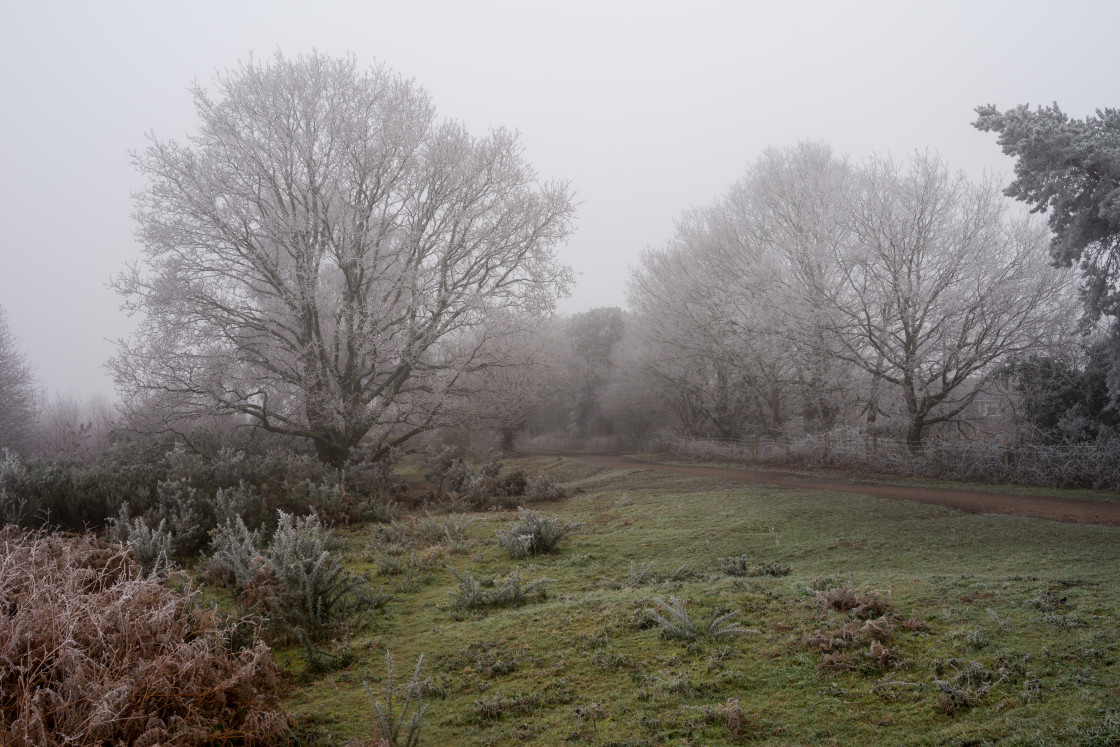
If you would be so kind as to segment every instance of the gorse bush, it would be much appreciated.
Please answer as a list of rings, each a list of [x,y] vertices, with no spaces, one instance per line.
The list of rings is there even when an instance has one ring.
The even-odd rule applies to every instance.
[[[254,487],[241,480],[237,486],[217,489],[213,501],[214,524],[218,527],[239,519],[249,528],[255,530],[263,530],[270,534],[274,526],[275,513],[269,506],[263,495]]]
[[[231,646],[231,629],[214,611],[194,605],[189,596],[173,591],[140,571],[127,550],[105,546],[88,534],[77,537],[25,534],[9,528],[0,532],[0,588],[5,610],[0,621],[0,742],[13,747],[50,747],[81,744],[275,744],[283,738],[292,724],[279,705],[280,675],[267,646],[253,635],[243,647]]]
[[[542,472],[532,479],[528,481],[525,492],[526,499],[532,502],[557,501],[567,497],[567,493],[561,485]]]
[[[498,532],[498,541],[513,559],[519,559],[534,555],[553,552],[560,541],[581,527],[580,523],[567,521],[556,516],[545,516],[524,508],[519,508],[519,521],[510,523],[509,528]]]
[[[260,529],[249,530],[244,521],[239,516],[221,523],[214,531],[211,546],[212,550],[210,555],[203,558],[204,573],[223,582],[239,595],[246,591],[260,572],[269,569],[263,550],[263,537]]]
[[[774,561],[770,561],[757,565],[747,554],[733,557],[718,558],[721,571],[727,575],[736,577],[787,576],[791,570],[790,566]]]
[[[172,552],[174,557],[181,560],[197,556],[209,543],[209,531],[215,527],[214,506],[213,501],[186,481],[178,479],[158,483],[157,502],[155,509],[155,521],[165,525],[172,538]]]
[[[235,514],[241,516],[250,529],[269,527],[276,508],[302,515],[313,509],[328,521],[386,520],[392,515],[391,500],[401,489],[401,480],[393,474],[390,460],[356,463],[342,472],[326,467],[310,456],[279,450],[256,455],[221,447],[210,457],[188,449],[181,443],[159,445],[156,455],[123,444],[110,450],[95,464],[57,458],[21,460],[10,454],[0,460],[0,518],[27,527],[51,526],[71,530],[104,527],[127,501],[137,516],[153,510],[156,524],[166,519],[166,527],[175,539],[173,553],[182,558],[194,556],[206,546],[206,533]]]
[[[374,710],[375,718],[374,732],[371,736],[374,744],[395,747],[413,747],[419,744],[420,734],[429,705],[420,703],[423,696],[423,685],[420,676],[424,658],[422,653],[418,658],[411,678],[404,688],[403,701],[395,677],[391,653],[386,651],[387,673],[383,699],[379,699],[373,692],[368,683],[363,680],[363,686]]]
[[[459,582],[459,589],[452,594],[453,604],[462,609],[483,609],[491,607],[519,606],[529,601],[532,595],[544,596],[551,579],[543,578],[527,583],[522,581],[520,567],[516,569],[500,580],[480,581],[467,571],[460,573],[451,568],[451,572]]]
[[[280,510],[278,526],[264,557],[267,564],[277,613],[284,624],[301,628],[312,638],[322,635],[333,626],[349,621],[353,616],[377,606],[385,600],[384,596],[372,591],[366,579],[347,570],[335,553],[338,544],[315,515],[297,519]]]
[[[157,570],[165,570],[171,568],[172,546],[172,535],[165,529],[166,521],[162,519],[158,525],[153,527],[142,517],[128,518],[128,503],[123,503],[121,511],[112,529],[111,535],[117,541],[129,547],[135,560],[139,563],[144,573],[149,574]]]

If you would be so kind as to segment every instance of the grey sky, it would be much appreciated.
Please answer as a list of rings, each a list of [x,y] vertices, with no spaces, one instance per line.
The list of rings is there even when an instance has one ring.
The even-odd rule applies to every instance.
[[[480,131],[497,124],[521,131],[526,155],[542,177],[570,180],[581,201],[577,233],[561,255],[581,275],[564,312],[623,303],[627,271],[645,247],[664,244],[681,209],[715,199],[765,148],[813,138],[853,155],[931,147],[971,174],[1010,172],[992,137],[969,127],[977,104],[1058,103],[1075,117],[1117,104],[1115,46],[1120,4],[1112,2],[783,2],[371,2],[7,3],[0,39],[0,220],[0,303],[48,389],[112,393],[101,365],[131,325],[106,282],[140,252],[132,237],[130,194],[141,186],[127,153],[144,145],[144,133],[180,138],[195,127],[187,86],[248,57],[310,50],[356,55],[363,64],[378,59],[427,87],[441,113]]]

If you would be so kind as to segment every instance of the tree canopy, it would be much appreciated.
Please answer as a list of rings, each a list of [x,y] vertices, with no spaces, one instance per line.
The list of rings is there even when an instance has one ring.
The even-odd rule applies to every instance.
[[[1006,194],[1029,205],[1032,211],[1049,214],[1049,224],[1053,233],[1051,251],[1055,261],[1065,266],[1079,261],[1087,281],[1085,297],[1090,318],[1096,321],[1102,313],[1115,316],[1120,309],[1117,281],[1120,276],[1120,109],[1104,109],[1083,120],[1072,119],[1055,105],[1033,109],[1024,104],[1001,113],[994,105],[979,106],[974,126],[979,130],[997,133],[1002,152],[1016,159],[1014,170],[1016,177],[1005,190]]]
[[[186,143],[153,139],[133,160],[147,184],[136,199],[138,232],[144,259],[116,279],[127,308],[141,316],[138,332],[122,344],[110,366],[125,404],[131,411],[167,414],[151,426],[166,428],[202,415],[230,414],[258,428],[309,440],[324,461],[341,466],[363,438],[381,451],[439,423],[442,405],[465,372],[487,364],[494,317],[547,314],[570,282],[570,270],[556,262],[553,250],[570,232],[575,207],[565,184],[542,183],[523,158],[517,135],[501,129],[476,137],[458,123],[438,119],[424,89],[380,66],[362,70],[353,58],[336,59],[317,53],[289,60],[280,54],[218,75],[213,93],[197,85],[192,91],[200,125]]]

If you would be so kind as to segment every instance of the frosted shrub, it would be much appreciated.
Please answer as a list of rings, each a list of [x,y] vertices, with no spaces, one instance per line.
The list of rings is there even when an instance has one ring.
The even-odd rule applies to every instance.
[[[251,584],[266,562],[262,550],[263,542],[260,530],[250,531],[243,520],[238,516],[219,525],[212,535],[212,554],[205,559],[206,571],[211,575],[222,579],[238,594],[244,592]]]
[[[376,720],[374,738],[378,744],[387,744],[402,747],[414,747],[420,744],[420,734],[424,719],[428,710],[428,705],[419,703],[424,691],[424,681],[419,679],[424,657],[422,653],[418,658],[411,678],[404,688],[403,698],[398,690],[395,678],[391,653],[387,651],[387,675],[383,700],[379,700],[370,687],[367,681],[363,680],[363,686],[374,709]]]
[[[29,508],[29,502],[24,494],[24,484],[27,478],[27,471],[16,454],[5,448],[0,451],[0,526],[7,524],[14,524],[20,526],[26,526],[30,519],[32,512]]]
[[[479,518],[462,514],[449,514],[441,520],[427,514],[420,524],[420,531],[429,543],[443,543],[454,552],[465,550],[468,543],[466,532],[467,528]]]
[[[159,482],[157,489],[156,519],[170,532],[172,556],[181,559],[197,556],[206,546],[209,540],[208,531],[214,527],[213,506],[206,496],[185,481],[177,479]]]
[[[218,488],[213,499],[212,510],[215,524],[219,528],[223,525],[240,519],[246,526],[255,530],[267,526],[271,517],[265,499],[253,486],[241,481],[236,487]]]
[[[337,543],[315,514],[296,519],[279,510],[279,524],[265,556],[275,588],[274,593],[279,612],[285,623],[302,628],[313,638],[334,624],[344,622],[357,613],[377,605],[384,599],[371,591],[367,580],[346,570],[336,555]]]
[[[541,473],[534,478],[528,481],[525,496],[528,501],[536,502],[543,501],[554,501],[562,499],[566,497],[566,493],[561,485],[552,480],[548,475]]]
[[[738,612],[715,611],[707,621],[700,623],[694,622],[679,598],[671,597],[668,603],[660,599],[654,599],[655,609],[646,609],[650,619],[661,627],[663,637],[687,641],[703,638],[715,640],[730,635],[746,633],[757,633],[757,630],[747,629],[732,621]]]
[[[454,605],[462,609],[483,609],[491,607],[500,607],[519,606],[529,601],[529,596],[535,594],[544,597],[546,593],[546,587],[553,579],[543,578],[527,583],[522,582],[520,567],[516,569],[500,580],[479,581],[467,570],[461,574],[453,569],[449,569],[459,582],[459,589],[452,594]]]
[[[498,532],[498,541],[514,560],[538,554],[553,552],[560,541],[565,537],[580,528],[581,524],[564,520],[557,516],[545,516],[524,508],[519,508],[519,521],[510,523],[509,528]]]
[[[144,573],[149,574],[156,570],[169,568],[172,554],[172,536],[166,529],[166,520],[161,520],[157,526],[153,527],[142,517],[136,517],[130,520],[128,503],[123,503],[111,533],[117,541],[129,547],[135,560],[139,563]]]

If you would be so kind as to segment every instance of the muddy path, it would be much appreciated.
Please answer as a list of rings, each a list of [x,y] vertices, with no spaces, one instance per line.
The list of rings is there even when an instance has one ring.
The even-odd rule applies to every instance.
[[[956,489],[871,483],[761,469],[662,464],[644,461],[630,456],[563,453],[565,457],[583,460],[598,465],[615,469],[640,469],[688,476],[720,479],[734,482],[802,490],[817,490],[863,494],[884,498],[947,506],[974,513],[996,513],[1032,517],[1066,522],[1120,526],[1120,503],[1114,503],[1047,496],[1021,495]]]

